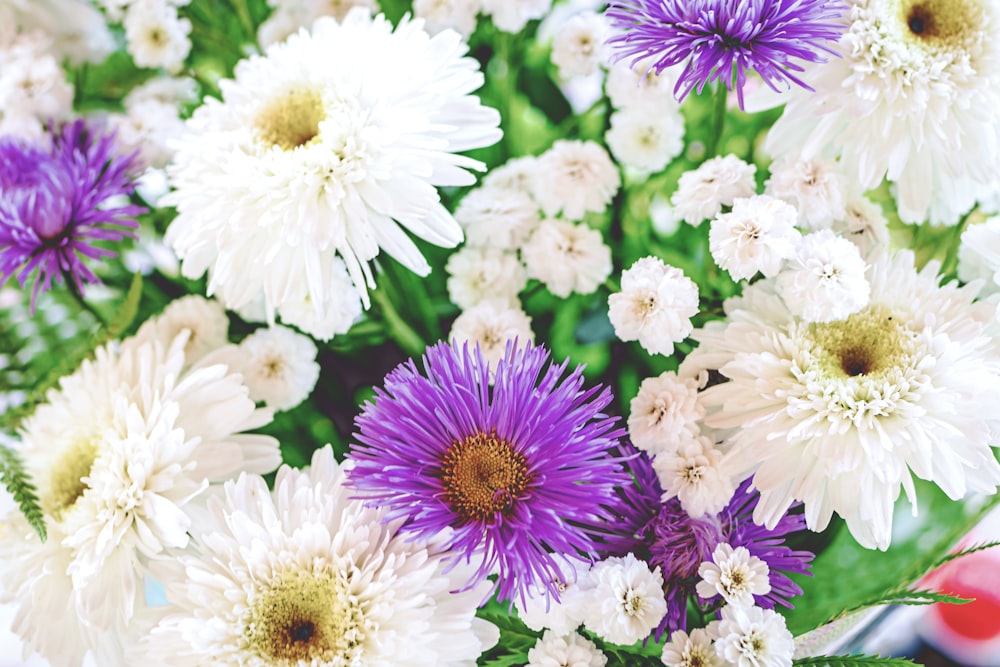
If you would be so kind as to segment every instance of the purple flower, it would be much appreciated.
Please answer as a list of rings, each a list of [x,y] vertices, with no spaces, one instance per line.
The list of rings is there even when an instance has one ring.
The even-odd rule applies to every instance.
[[[607,41],[617,52],[617,59],[632,58],[632,64],[650,57],[654,60],[649,68],[659,75],[665,68],[682,63],[686,64],[676,83],[675,93],[681,101],[694,87],[700,94],[705,85],[719,79],[732,91],[735,80],[740,107],[743,108],[743,90],[749,69],[755,70],[769,87],[777,91],[779,81],[789,88],[791,83],[813,90],[793,73],[805,71],[794,59],[822,63],[821,51],[836,55],[825,42],[838,40],[845,28],[841,16],[847,7],[839,0],[611,0],[605,13],[619,33]]]
[[[136,170],[135,155],[119,156],[113,135],[95,133],[82,119],[64,126],[52,139],[51,149],[32,146],[11,138],[0,138],[0,284],[16,274],[22,289],[34,273],[33,305],[39,292],[50,289],[53,281],[71,280],[81,293],[84,283],[100,282],[85,262],[85,258],[96,259],[115,255],[114,251],[96,244],[104,242],[115,243],[133,235],[138,224],[133,218],[144,210],[140,206],[107,204],[111,196],[131,194],[134,188],[132,177]]]
[[[442,538],[456,560],[482,560],[471,584],[496,571],[500,599],[524,596],[529,585],[538,585],[558,598],[559,562],[567,556],[594,557],[597,537],[618,503],[615,487],[629,480],[616,453],[623,430],[602,411],[613,398],[607,387],[585,389],[581,366],[565,376],[567,364],[555,365],[544,347],[507,348],[491,385],[486,363],[478,351],[440,343],[424,353],[422,374],[411,359],[387,375],[384,389],[376,389],[375,403],[367,402],[355,422],[359,430],[350,453],[355,465],[347,473],[359,496],[387,509],[387,520],[406,518],[403,529],[423,538]]]
[[[737,490],[732,500],[718,515],[692,518],[676,498],[660,502],[663,491],[647,454],[643,452],[628,458],[634,482],[619,489],[620,502],[615,509],[619,514],[612,524],[617,530],[604,537],[601,556],[622,556],[630,551],[653,567],[659,567],[663,577],[667,614],[654,632],[655,640],[678,629],[687,629],[687,610],[690,597],[700,601],[695,591],[700,563],[710,560],[716,545],[727,542],[735,548],[741,546],[768,564],[771,592],[754,598],[757,606],[771,610],[778,604],[791,607],[789,599],[802,593],[801,588],[788,577],[789,573],[806,574],[814,554],[804,551],[794,551],[783,544],[787,534],[806,529],[804,516],[786,514],[772,530],[753,524],[752,513],[760,497],[756,491],[749,492],[750,481],[744,482]],[[621,453],[627,456],[632,447],[623,446]]]

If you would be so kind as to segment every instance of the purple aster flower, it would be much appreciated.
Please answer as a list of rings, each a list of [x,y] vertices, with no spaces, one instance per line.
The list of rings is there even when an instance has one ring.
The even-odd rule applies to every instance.
[[[50,289],[53,281],[72,280],[76,289],[82,292],[83,284],[100,282],[84,261],[115,255],[114,251],[96,244],[104,242],[115,243],[133,235],[138,224],[133,218],[145,209],[134,205],[110,205],[107,201],[114,196],[131,194],[134,188],[132,178],[137,168],[135,154],[124,156],[118,155],[113,135],[96,133],[81,119],[64,126],[53,138],[50,150],[32,146],[11,138],[0,138],[0,284],[16,274],[22,289],[31,275],[36,274],[32,299],[33,306],[39,292]]]
[[[614,487],[629,481],[616,452],[623,429],[601,411],[613,400],[608,388],[583,388],[582,366],[566,375],[567,362],[555,365],[545,347],[507,348],[491,384],[486,363],[479,351],[440,343],[424,353],[422,374],[411,359],[386,376],[384,389],[376,389],[375,403],[367,402],[356,419],[358,444],[352,445],[349,479],[360,497],[387,508],[387,520],[406,518],[403,529],[427,539],[445,537],[444,548],[455,552],[455,560],[481,560],[474,582],[496,571],[499,598],[508,600],[525,595],[528,585],[538,585],[558,599],[559,560],[569,556],[595,557],[598,537],[618,502]]]
[[[700,94],[706,84],[719,80],[731,91],[735,82],[740,108],[743,108],[743,90],[749,69],[755,70],[769,87],[777,91],[779,81],[789,88],[791,82],[810,90],[809,86],[792,73],[805,71],[795,60],[823,62],[822,52],[837,55],[825,42],[838,40],[846,26],[841,19],[846,7],[840,0],[611,0],[605,14],[620,33],[608,40],[620,59],[631,58],[633,64],[650,57],[654,60],[650,68],[659,75],[666,67],[686,63],[675,85],[675,93],[680,101],[695,87]]]
[[[634,482],[619,489],[618,517],[611,525],[617,529],[602,540],[601,556],[622,556],[630,552],[662,571],[667,613],[653,634],[656,640],[678,629],[687,629],[688,599],[700,600],[695,591],[700,563],[710,560],[715,547],[721,543],[744,547],[768,565],[771,590],[766,596],[755,596],[755,604],[766,609],[773,609],[777,603],[791,608],[790,598],[802,593],[801,588],[788,577],[789,573],[806,574],[814,554],[804,551],[794,551],[783,544],[787,534],[806,529],[804,516],[786,514],[772,530],[753,524],[752,513],[759,499],[759,493],[749,491],[750,482],[746,481],[739,487],[730,503],[717,515],[692,518],[675,498],[661,503],[663,491],[647,454],[643,452],[629,457],[628,465],[634,477]],[[634,449],[624,444],[620,453],[625,456]],[[710,600],[706,607],[715,606]]]

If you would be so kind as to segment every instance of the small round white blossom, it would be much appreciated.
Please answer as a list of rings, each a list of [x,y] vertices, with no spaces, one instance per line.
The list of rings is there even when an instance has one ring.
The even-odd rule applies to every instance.
[[[635,398],[631,400],[628,429],[632,444],[654,455],[664,452],[674,453],[685,439],[683,435],[695,436],[699,431],[698,422],[706,413],[698,400],[698,382],[692,378],[680,378],[672,371],[667,371],[658,376],[644,379]]]
[[[631,106],[614,112],[610,119],[610,127],[605,135],[605,139],[612,154],[618,162],[626,166],[649,173],[662,171],[683,149],[684,121],[678,108],[656,109],[644,106]]]
[[[862,256],[867,258],[888,248],[890,244],[890,236],[888,228],[888,222],[880,206],[862,196],[858,196],[848,202],[845,208],[845,218],[834,222],[833,229],[859,247]]]
[[[551,7],[552,0],[482,0],[482,9],[483,13],[491,16],[493,24],[501,31],[511,33],[518,33],[527,25],[528,21],[544,17]]]
[[[316,361],[317,347],[310,338],[280,325],[258,329],[234,348],[235,358],[230,367],[241,374],[250,391],[250,397],[256,401],[262,401],[269,407],[279,411],[289,410],[297,406],[311,394],[319,377],[320,367]]]
[[[467,39],[475,31],[477,20],[477,15],[480,9],[480,0],[414,0],[413,9],[415,16],[425,20],[425,29],[432,35],[446,29],[453,29],[461,34]]]
[[[492,246],[478,246],[466,245],[450,256],[444,269],[448,274],[447,287],[450,300],[461,308],[467,309],[486,299],[499,300],[512,305],[517,304],[517,295],[527,284],[527,272],[515,252]]]
[[[134,0],[128,7],[123,23],[127,44],[126,48],[138,67],[162,68],[170,72],[176,72],[180,70],[191,48],[189,36],[192,28],[191,23],[188,19],[179,17],[175,6],[154,0]]]
[[[663,499],[677,497],[688,514],[695,518],[720,512],[732,498],[736,488],[733,478],[722,468],[723,454],[704,434],[693,437],[686,437],[674,453],[663,452],[654,456],[652,465],[664,490]]]
[[[735,199],[731,212],[718,215],[711,223],[709,235],[710,251],[714,260],[719,267],[729,272],[734,280],[749,279],[759,272],[768,277],[779,273],[783,260],[793,255],[800,234],[795,227],[797,213],[794,207],[781,200],[765,195]]]
[[[12,41],[0,48],[0,134],[17,135],[26,140],[42,137],[47,123],[68,119],[72,113],[73,88],[66,80],[66,74],[56,59],[49,51],[49,41],[41,33],[31,32],[17,35]]]
[[[671,198],[676,215],[693,226],[698,226],[705,220],[713,218],[721,212],[723,206],[732,206],[737,199],[751,197],[757,191],[754,176],[757,166],[746,163],[733,154],[711,158],[697,168],[681,175],[677,188]]]
[[[801,157],[787,156],[770,166],[771,175],[765,184],[765,193],[788,202],[796,207],[804,227],[812,230],[829,229],[835,221],[845,217],[845,187],[836,162],[819,158],[806,159]]]
[[[606,641],[621,645],[630,645],[648,636],[659,624],[668,609],[663,594],[663,581],[659,566],[650,571],[648,564],[630,553],[623,557],[611,557],[597,563],[592,567],[590,575],[593,586],[588,593],[588,600],[584,610],[584,623],[587,628]]]
[[[609,69],[606,81],[606,92],[613,107],[620,109],[635,106],[643,106],[649,108],[666,108],[679,106],[672,94],[676,81],[669,68],[658,75],[653,70],[654,59],[648,59],[635,63],[630,59],[622,59],[615,62]]]
[[[502,165],[491,170],[482,178],[482,188],[496,188],[521,192],[533,197],[534,183],[538,173],[538,157],[531,155],[511,159]]]
[[[151,99],[147,99],[126,106],[126,114],[114,116],[113,122],[116,130],[116,138],[127,152],[139,150],[139,159],[143,164],[160,170],[169,163],[174,153],[170,146],[173,140],[181,136],[185,127],[184,121],[179,117],[180,109],[175,105]]]
[[[718,655],[734,667],[791,667],[794,651],[794,638],[787,628],[784,617],[772,610],[765,610],[758,607],[726,606],[721,610],[721,620],[715,629],[716,635],[715,648]]]
[[[544,220],[522,249],[522,258],[526,265],[529,278],[539,279],[554,295],[564,298],[573,292],[588,294],[592,292],[609,277],[612,267],[610,248],[604,242],[600,232],[583,224],[575,224],[560,220]]]
[[[676,630],[670,636],[670,641],[664,645],[661,656],[662,662],[669,667],[722,667],[723,663],[715,651],[710,634],[705,629],[697,628],[691,631],[690,636],[685,630]]]
[[[557,140],[550,149],[539,156],[534,184],[534,197],[546,215],[553,216],[561,211],[564,217],[574,221],[582,219],[587,212],[603,212],[619,189],[621,182],[617,168],[604,148],[593,141]]]
[[[490,246],[501,249],[514,249],[522,245],[540,221],[537,203],[527,193],[494,186],[483,186],[469,192],[460,202],[455,211],[455,218],[463,228],[468,245]]]
[[[711,561],[704,562],[699,566],[698,575],[702,580],[695,586],[699,597],[708,600],[720,594],[728,605],[754,606],[754,595],[761,596],[770,592],[769,568],[766,562],[753,555],[743,545],[735,548],[725,542],[716,546],[713,552]]]
[[[528,653],[528,661],[524,667],[605,667],[608,660],[601,650],[591,641],[574,632],[569,634],[561,635],[551,631],[547,631],[537,641],[535,645]]]
[[[865,275],[866,265],[860,254],[858,247],[828,229],[804,235],[797,246],[795,254],[777,276],[776,285],[778,293],[793,314],[809,322],[829,322],[843,319],[859,311],[869,303],[871,287]]]
[[[573,633],[583,621],[583,607],[589,582],[590,562],[572,558],[556,561],[563,576],[556,584],[559,591],[559,600],[554,599],[549,593],[546,586],[535,584],[529,585],[527,597],[515,596],[514,603],[519,617],[527,627],[535,631],[550,629],[553,634],[561,636]]]
[[[460,346],[467,343],[471,349],[478,346],[484,360],[488,363],[491,373],[496,369],[500,359],[504,356],[508,343],[516,341],[517,345],[521,347],[532,344],[534,337],[531,327],[531,320],[520,308],[512,307],[505,303],[493,301],[483,301],[461,313],[453,323],[449,338]]]
[[[576,76],[588,76],[598,71],[604,59],[603,46],[608,28],[604,16],[593,11],[584,11],[573,15],[556,29],[552,44],[551,61],[559,68],[559,76],[566,79]]]
[[[691,319],[698,311],[698,286],[679,269],[668,265],[658,258],[648,256],[639,259],[622,274],[621,291],[609,296],[609,318],[614,327],[616,336],[625,341],[637,340],[644,349],[652,354],[672,355],[675,343],[684,340],[693,330]]]
[[[199,295],[191,294],[172,301],[160,315],[151,318],[144,322],[134,337],[136,343],[147,343],[155,340],[166,348],[183,329],[189,332],[184,349],[184,358],[187,365],[194,364],[209,353],[222,347],[228,343],[228,335],[229,321],[224,307],[217,300],[204,298]]]

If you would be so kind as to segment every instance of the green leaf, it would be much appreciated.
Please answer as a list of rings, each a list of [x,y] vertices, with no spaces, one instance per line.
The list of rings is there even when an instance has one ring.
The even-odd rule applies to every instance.
[[[890,591],[862,603],[841,613],[836,617],[828,620],[831,622],[850,613],[877,606],[891,604],[916,605],[927,605],[939,602],[949,604],[966,604],[974,601],[972,599],[941,593],[926,589],[905,589]]]
[[[136,272],[133,277],[131,283],[124,300],[107,327],[107,332],[110,338],[120,338],[129,328],[135,320],[138,313],[142,291],[143,281],[141,273]]]
[[[47,533],[44,518],[35,489],[29,478],[17,453],[10,448],[0,444],[0,479],[13,497],[22,513],[43,542],[47,539]]]
[[[878,656],[853,655],[849,656],[816,656],[797,659],[793,661],[793,667],[916,667],[917,663],[904,658],[889,658]]]
[[[951,553],[939,559],[932,565],[930,569],[935,569],[946,563],[976,552],[999,546],[1000,546],[1000,541],[993,541],[991,542],[980,543],[968,548]]]
[[[520,619],[512,615],[508,615],[506,607],[494,600],[484,607],[477,611],[477,616],[495,625],[500,630],[500,639],[496,646],[482,655],[476,663],[481,667],[511,667],[515,665],[524,665],[527,661],[527,654],[535,645],[541,633],[530,630]]]

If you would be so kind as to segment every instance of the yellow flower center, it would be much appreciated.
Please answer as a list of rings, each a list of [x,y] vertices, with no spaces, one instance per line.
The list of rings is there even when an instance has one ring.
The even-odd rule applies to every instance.
[[[507,512],[527,486],[529,479],[525,458],[515,450],[510,443],[493,434],[477,433],[461,441],[454,442],[445,454],[441,464],[441,477],[445,492],[445,501],[460,515],[469,520],[487,519],[499,512]]]
[[[983,20],[983,9],[981,0],[900,0],[898,17],[906,27],[905,34],[910,38],[930,47],[965,48],[980,33]]]
[[[894,318],[890,310],[880,304],[873,304],[844,320],[828,323],[813,325],[812,335],[819,348],[818,355],[820,366],[828,375],[845,377],[872,376],[897,368],[910,356],[912,345],[906,329],[898,318]]]
[[[89,486],[84,480],[90,473],[98,452],[97,440],[93,438],[83,438],[69,447],[51,470],[48,493],[42,498],[43,509],[56,520],[61,520],[65,513],[74,506]]]
[[[294,89],[268,103],[258,115],[255,121],[255,127],[259,140],[268,146],[274,146],[287,151],[307,145],[319,136],[319,124],[327,117],[321,95],[316,90],[302,89]]]

